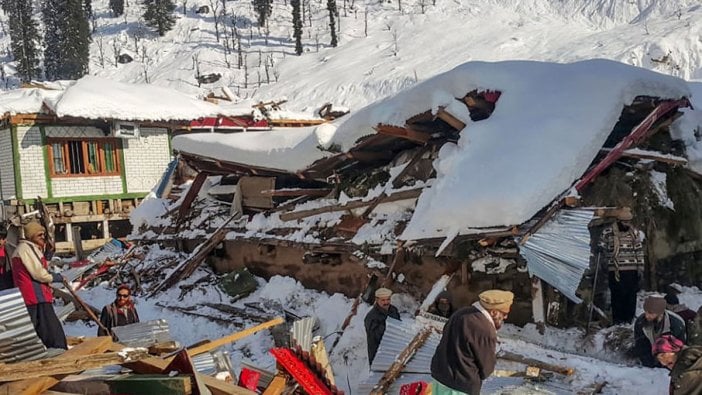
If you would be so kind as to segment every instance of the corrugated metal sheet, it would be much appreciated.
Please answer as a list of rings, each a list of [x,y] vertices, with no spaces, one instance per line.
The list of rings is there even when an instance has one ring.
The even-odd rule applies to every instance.
[[[121,241],[115,239],[111,239],[101,247],[89,255],[88,259],[93,262],[100,263],[104,262],[108,258],[115,258],[120,257],[125,254],[127,250]]]
[[[22,297],[17,287],[0,292],[0,362],[6,363],[39,359],[47,356],[47,350],[37,335],[28,313]]]
[[[147,348],[155,344],[172,341],[170,336],[168,323],[164,319],[159,319],[122,326],[112,328],[114,333],[122,344],[131,347],[143,347]]]
[[[402,385],[420,381],[431,383],[431,378],[430,374],[412,374],[404,373],[395,380],[386,392],[388,394],[399,394]],[[384,372],[371,372],[368,378],[358,385],[357,390],[352,392],[355,394],[370,394],[374,386],[382,379]]]
[[[400,321],[390,318],[386,319],[386,329],[377,353],[374,359],[371,367],[371,371],[375,371],[384,372],[388,370],[398,356],[409,344],[422,327],[414,321]],[[435,350],[438,345],[440,337],[435,331],[418,350],[402,371],[404,373],[414,373],[429,374],[431,361]]]
[[[217,349],[210,352],[197,355],[191,358],[193,365],[198,372],[208,375],[213,376],[221,372],[229,372],[233,377],[233,371],[229,357],[229,353],[221,349]]]
[[[75,281],[86,272],[96,266],[96,263],[89,263],[82,266],[71,268],[61,272],[61,276],[62,275],[70,282]]]
[[[530,274],[540,278],[560,291],[574,302],[579,303],[583,301],[575,294],[583,275],[590,263],[590,236],[588,225],[593,217],[593,211],[581,209],[572,210],[562,210],[551,220],[529,238],[525,244],[520,247],[520,253],[526,261]]]
[[[68,316],[73,312],[77,310],[76,309],[72,301],[69,303],[57,309],[55,309],[57,317],[58,317],[60,321],[65,321]]]
[[[303,351],[310,352],[311,350],[312,341],[313,333],[312,335],[313,328],[316,322],[316,317],[306,317],[301,319],[294,321],[292,326],[291,333],[293,345],[299,345]]]

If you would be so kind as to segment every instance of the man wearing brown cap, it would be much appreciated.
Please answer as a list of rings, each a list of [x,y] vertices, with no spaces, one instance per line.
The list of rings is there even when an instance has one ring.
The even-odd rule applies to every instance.
[[[38,336],[47,348],[67,348],[65,334],[53,308],[53,295],[49,284],[55,282],[63,282],[60,274],[47,272],[48,264],[44,254],[46,231],[44,227],[36,222],[30,222],[24,226],[24,239],[20,240],[15,251],[12,256],[12,274],[15,286],[19,288]]]
[[[399,310],[396,307],[391,305],[390,300],[392,295],[392,291],[386,288],[379,288],[375,293],[375,302],[372,308],[366,316],[364,321],[367,337],[367,341],[369,365],[371,365],[376,354],[386,328],[386,319],[389,317],[400,320]]]
[[[509,314],[514,297],[512,292],[500,290],[491,290],[480,293],[478,301],[471,306],[462,308],[454,313],[444,327],[442,337],[432,359],[431,366],[431,375],[433,379],[432,395],[448,395],[463,394],[476,395],[480,394],[482,383],[494,370],[496,362],[496,349],[497,339],[496,334]]]
[[[657,367],[658,363],[651,351],[654,343],[657,338],[665,334],[670,334],[686,343],[686,328],[684,320],[675,313],[666,310],[666,299],[661,295],[651,295],[646,298],[644,302],[644,312],[636,319],[634,327],[634,353],[639,359],[644,367]]]

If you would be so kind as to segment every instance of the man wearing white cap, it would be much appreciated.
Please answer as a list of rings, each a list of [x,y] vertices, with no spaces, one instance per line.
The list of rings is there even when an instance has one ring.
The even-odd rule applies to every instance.
[[[388,316],[389,317],[400,320],[399,310],[390,304],[392,291],[386,288],[378,288],[375,293],[375,302],[372,308],[366,316],[364,321],[367,337],[369,365],[371,364],[375,356],[385,331],[386,327],[385,323]]]
[[[442,337],[431,362],[431,375],[433,379],[432,390],[432,395],[456,395],[460,394],[479,395],[483,381],[494,372],[496,361],[496,347],[497,339],[496,334],[509,314],[514,296],[512,292],[499,290],[490,290],[481,293],[478,301],[471,306],[463,308],[454,313],[444,327]]]

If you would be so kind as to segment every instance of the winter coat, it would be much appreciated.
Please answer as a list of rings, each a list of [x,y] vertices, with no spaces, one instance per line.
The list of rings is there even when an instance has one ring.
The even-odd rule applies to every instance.
[[[676,363],[670,373],[671,380],[670,383],[670,395],[691,395],[702,394],[702,347],[688,347],[679,352]]]
[[[27,306],[33,306],[39,303],[52,303],[53,297],[49,284],[53,282],[62,282],[62,278],[60,274],[56,273],[49,273],[47,269],[48,265],[47,261],[39,247],[35,244],[27,240],[20,240],[11,260],[12,264],[12,273],[14,284],[20,291]]]
[[[368,353],[369,365],[371,364],[376,354],[386,328],[386,319],[389,317],[400,320],[399,310],[394,306],[390,305],[387,312],[382,311],[375,303],[373,307],[369,312],[364,319],[365,330],[366,329]]]
[[[6,248],[4,246],[0,248],[0,290],[4,290],[14,288],[14,283],[12,277],[11,262],[10,258],[7,254]]]
[[[687,333],[688,335],[688,345],[693,346],[702,346],[702,308],[699,308],[694,320],[688,323]]]
[[[685,322],[681,317],[674,313],[666,310],[662,319],[657,322],[650,322],[646,320],[643,313],[636,319],[634,327],[634,352],[641,362],[643,366],[650,367],[656,367],[660,366],[652,353],[651,347],[656,338],[664,334],[669,333],[686,343],[687,339]]]
[[[434,302],[429,308],[428,311],[430,313],[441,317],[448,318],[453,314],[454,310],[451,297],[448,291],[442,291],[436,298]],[[449,310],[446,312],[442,312],[439,308],[439,299],[447,299],[449,303]]]
[[[101,323],[108,329],[108,331],[115,327],[136,323],[140,322],[137,311],[133,304],[130,304],[124,309],[118,307],[115,301],[111,304],[103,307],[100,318]],[[98,328],[97,336],[108,336],[107,332],[101,328]]]
[[[444,327],[442,337],[431,361],[431,375],[433,379],[452,389],[472,395],[480,394],[482,383],[494,370],[496,362],[496,348],[497,340],[495,327],[487,312],[476,305],[460,309],[454,313]]]
[[[668,310],[672,311],[680,316],[684,320],[686,324],[691,321],[695,319],[696,315],[696,312],[690,309],[684,304],[677,304],[675,305],[668,305]]]

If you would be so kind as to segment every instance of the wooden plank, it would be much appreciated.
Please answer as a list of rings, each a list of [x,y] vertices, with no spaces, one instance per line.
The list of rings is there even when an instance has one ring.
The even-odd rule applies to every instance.
[[[37,377],[35,378],[6,383],[0,385],[0,395],[37,395],[42,393],[57,384],[59,380],[53,377]]]
[[[201,345],[188,350],[188,355],[193,356],[207,352],[208,352],[223,345],[228,344],[274,326],[284,323],[286,321],[281,317],[277,317],[266,322],[246,329]]]
[[[571,367],[564,366],[547,363],[542,361],[526,357],[522,355],[506,351],[502,351],[497,354],[497,358],[520,363],[524,364],[528,366],[532,366],[537,367],[541,369],[550,371],[569,376],[575,374],[575,369]]]
[[[300,219],[324,213],[349,210],[369,206],[375,203],[375,200],[367,201],[355,200],[342,205],[341,204],[326,206],[308,210],[304,210],[281,214],[280,216],[281,220],[286,221]],[[397,192],[386,196],[378,203],[385,203],[416,198],[422,193],[423,188],[418,188]]]
[[[161,375],[133,375],[122,376],[106,381],[110,388],[110,392],[116,394],[131,394],[135,395],[158,394],[189,395],[193,393],[193,385],[191,377],[184,375],[175,376]]]
[[[202,186],[207,178],[209,174],[206,172],[200,172],[193,181],[185,197],[178,210],[178,221],[180,222],[184,219],[188,212],[191,206],[198,194]]]
[[[276,179],[273,177],[254,177],[244,176],[239,179],[239,185],[242,197],[242,206],[247,207],[270,209],[274,207],[272,196],[274,195],[266,195],[261,192],[266,191],[275,190],[275,185]]]
[[[104,353],[111,348],[113,342],[111,336],[102,336],[98,337],[95,337],[83,339],[84,340],[55,358],[74,358],[85,355],[98,354]]]
[[[306,196],[313,196],[320,197],[325,196],[332,192],[333,189],[329,188],[293,188],[295,189],[271,190],[263,190],[259,193],[263,196],[287,197]]]
[[[121,364],[127,361],[143,359],[149,356],[144,350],[133,349],[120,352],[115,352],[100,354],[80,356],[75,358],[63,358],[59,357],[34,361],[0,365],[0,381],[14,381],[40,377],[73,373],[109,365]]]
[[[406,165],[394,179],[393,178],[392,184],[394,188],[399,188],[402,184],[404,178],[411,170],[422,157],[422,156],[432,148],[432,145],[427,145],[422,148],[417,149],[415,153]]]
[[[466,124],[447,111],[446,111],[444,107],[439,107],[436,116],[445,122],[458,131],[463,130],[466,126]]]
[[[197,380],[200,380],[210,391],[214,395],[254,395],[257,393],[242,387],[216,379],[216,378],[198,373],[197,375]]]
[[[276,375],[273,379],[269,385],[264,392],[263,395],[281,395],[286,387],[286,381],[285,377],[281,375]]]
[[[378,133],[391,136],[406,139],[418,143],[422,144],[426,144],[431,138],[430,134],[417,131],[412,129],[408,127],[402,127],[391,125],[379,124],[374,128]]]
[[[651,160],[676,166],[684,166],[688,164],[688,160],[686,158],[672,155],[669,155],[654,151],[634,150],[627,150],[622,152],[622,157],[628,157],[632,158],[639,159]],[[600,152],[608,153],[613,150],[610,148],[602,148]]]

